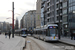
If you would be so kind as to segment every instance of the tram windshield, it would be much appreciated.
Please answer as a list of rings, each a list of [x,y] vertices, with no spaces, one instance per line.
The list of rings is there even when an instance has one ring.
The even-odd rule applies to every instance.
[[[50,36],[56,36],[57,34],[57,29],[49,29],[49,32]]]
[[[23,31],[22,29],[22,34],[26,34],[24,29]]]
[[[58,35],[58,31],[57,28],[49,28],[48,31],[48,35],[46,36],[57,36]]]
[[[56,33],[56,29],[49,29],[50,34],[55,34]]]

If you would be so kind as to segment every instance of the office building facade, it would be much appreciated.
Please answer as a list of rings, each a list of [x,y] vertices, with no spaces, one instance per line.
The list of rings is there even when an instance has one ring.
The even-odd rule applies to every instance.
[[[22,18],[21,21],[21,27],[23,28],[27,28],[27,30],[32,31],[36,26],[36,18],[35,20],[36,16],[36,13],[35,15],[36,11],[37,10],[31,10],[27,12],[26,12]]]

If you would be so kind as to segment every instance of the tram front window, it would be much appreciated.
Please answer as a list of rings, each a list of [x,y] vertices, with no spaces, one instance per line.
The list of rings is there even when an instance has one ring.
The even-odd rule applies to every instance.
[[[25,34],[25,31],[23,31],[23,34]]]
[[[55,34],[56,33],[55,29],[49,29],[50,33],[51,34]]]
[[[49,29],[48,34],[50,36],[57,36],[57,29]]]

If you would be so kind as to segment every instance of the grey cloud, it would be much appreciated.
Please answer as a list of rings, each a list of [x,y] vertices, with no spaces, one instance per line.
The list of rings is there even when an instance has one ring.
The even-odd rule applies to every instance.
[[[32,3],[24,3],[26,4],[30,6],[36,5]]]

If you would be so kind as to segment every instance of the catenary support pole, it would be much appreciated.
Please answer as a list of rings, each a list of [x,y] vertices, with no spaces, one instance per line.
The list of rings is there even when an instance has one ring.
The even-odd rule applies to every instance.
[[[14,38],[14,2],[12,2],[12,38]]]

